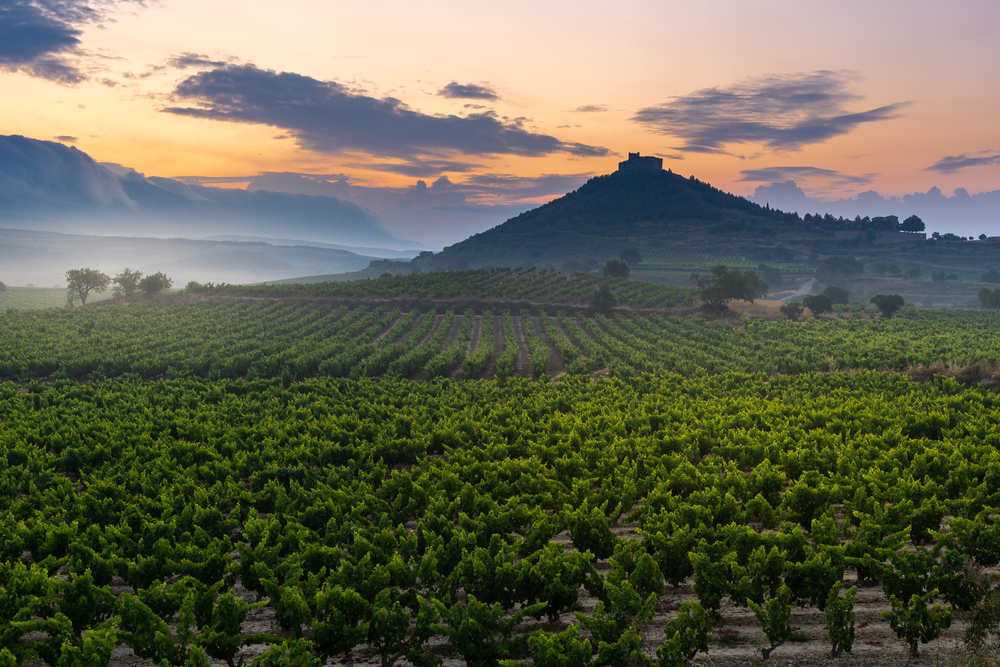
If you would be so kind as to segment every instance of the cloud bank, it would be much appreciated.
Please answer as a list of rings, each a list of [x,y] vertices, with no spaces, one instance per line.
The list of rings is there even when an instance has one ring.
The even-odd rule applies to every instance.
[[[81,56],[79,38],[82,26],[103,20],[114,6],[121,3],[80,0],[0,0],[0,70],[23,73],[67,85],[76,84],[88,79],[74,60]]]
[[[175,87],[174,97],[197,106],[174,106],[162,110],[171,114],[230,122],[262,124],[283,129],[292,134],[304,149],[330,154],[354,151],[376,156],[409,159],[424,157],[440,158],[451,153],[481,156],[501,155],[540,156],[561,152],[587,157],[608,155],[609,149],[559,140],[555,137],[525,129],[523,119],[506,120],[489,111],[461,117],[424,114],[391,97],[377,98],[353,91],[337,82],[319,80],[298,74],[261,69],[253,65],[233,64],[198,73],[186,78]]]
[[[761,144],[773,150],[793,151],[849,133],[862,124],[897,118],[908,103],[896,103],[860,112],[848,112],[844,107],[860,98],[848,91],[848,85],[857,77],[849,72],[821,71],[780,76],[769,76],[745,80],[727,87],[703,89],[662,104],[641,109],[631,119],[654,131],[679,138],[684,142],[677,150],[702,153],[728,153],[727,146],[749,143]]]

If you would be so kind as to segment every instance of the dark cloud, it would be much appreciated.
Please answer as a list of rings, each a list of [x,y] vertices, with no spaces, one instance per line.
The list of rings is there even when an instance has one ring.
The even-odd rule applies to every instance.
[[[69,143],[74,143],[78,141],[78,137],[71,136],[65,135],[61,135],[54,138],[60,142]]]
[[[585,113],[605,112],[608,110],[605,105],[586,105],[575,108],[574,112]]]
[[[379,99],[353,91],[336,82],[321,81],[294,73],[264,70],[251,65],[229,65],[190,76],[179,83],[174,92],[176,98],[193,102],[200,106],[165,108],[164,112],[192,117],[233,122],[263,124],[283,129],[294,135],[299,144],[306,149],[327,153],[354,151],[380,156],[410,159],[420,156],[440,157],[442,153],[457,152],[469,155],[504,155],[541,156],[561,151],[580,156],[604,156],[610,152],[604,148],[562,141],[554,137],[524,129],[522,120],[504,121],[491,112],[471,114],[465,117],[424,114],[391,97]]]
[[[189,52],[185,52],[168,60],[168,66],[178,69],[199,68],[205,69],[216,67],[223,67],[226,63],[221,61],[211,60],[206,56]]]
[[[949,156],[942,158],[932,165],[924,169],[926,171],[931,171],[942,174],[949,174],[957,172],[964,169],[981,166],[1000,164],[1000,152],[989,152],[987,151],[971,157],[963,153],[957,156]]]
[[[445,172],[466,172],[476,168],[481,168],[483,165],[463,162],[444,160],[427,160],[413,159],[403,163],[369,163],[347,165],[354,168],[367,169],[419,178],[428,178],[440,175]]]
[[[32,76],[70,85],[78,83],[88,78],[71,59],[79,54],[81,26],[103,19],[114,3],[97,0],[91,3],[86,0],[0,0],[0,70],[22,72]]]
[[[726,153],[725,147],[732,144],[759,143],[775,150],[794,150],[851,132],[860,124],[896,118],[909,103],[896,103],[861,112],[847,112],[844,106],[861,98],[848,91],[848,85],[857,77],[847,72],[820,71],[812,73],[757,78],[737,83],[727,88],[703,89],[660,105],[641,109],[632,119],[653,130],[682,139],[685,144],[675,149],[687,152]]]
[[[847,185],[862,186],[871,183],[878,174],[867,174],[859,176],[840,173],[834,170],[804,166],[787,166],[785,167],[770,167],[755,169],[749,169],[741,171],[741,182],[775,182],[798,179],[818,179],[832,185]]]
[[[464,99],[499,100],[499,96],[492,88],[471,84],[462,85],[453,80],[437,93],[440,96],[449,98]]]

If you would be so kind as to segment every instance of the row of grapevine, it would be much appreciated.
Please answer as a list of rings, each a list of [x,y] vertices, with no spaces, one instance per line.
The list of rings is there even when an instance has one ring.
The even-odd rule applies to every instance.
[[[270,646],[259,664],[314,664],[355,651],[383,660],[439,661],[434,642],[467,661],[531,657],[537,664],[554,650],[570,652],[584,665],[659,653],[662,661],[709,649],[708,632],[733,603],[754,610],[773,651],[786,639],[791,604],[819,609],[832,624],[831,639],[851,648],[851,583],[879,585],[889,603],[885,620],[913,650],[951,624],[953,611],[975,607],[987,591],[975,571],[1000,564],[1000,403],[993,394],[948,380],[921,385],[897,375],[863,372],[787,377],[728,373],[701,378],[672,376],[537,383],[314,379],[287,385],[280,380],[56,381],[52,385],[0,383],[0,589],[0,655],[15,666],[38,658],[52,666],[104,664],[119,645],[161,665],[237,661],[247,645]],[[692,585],[699,601],[668,621],[668,632],[649,644],[640,634],[670,585]],[[264,635],[245,635],[241,626],[258,607],[273,612],[274,627]],[[584,591],[600,603],[591,613],[574,613]],[[555,634],[531,619],[573,623]],[[632,524],[641,539],[623,539],[615,528]],[[571,550],[551,538],[566,534]]]

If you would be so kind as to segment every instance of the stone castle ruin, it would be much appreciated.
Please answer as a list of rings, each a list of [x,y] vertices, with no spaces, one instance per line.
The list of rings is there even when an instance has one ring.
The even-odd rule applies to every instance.
[[[629,152],[628,160],[619,163],[618,171],[622,172],[629,171],[658,171],[662,170],[662,158],[650,156],[641,156],[639,152],[633,153]]]

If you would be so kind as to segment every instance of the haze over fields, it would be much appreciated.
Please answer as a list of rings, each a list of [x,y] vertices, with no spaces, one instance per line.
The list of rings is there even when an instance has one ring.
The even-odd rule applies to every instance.
[[[707,2],[685,7],[653,2],[511,3],[491,8],[448,2],[346,6],[298,0],[279,9],[257,3],[121,2],[6,0],[0,7],[0,133],[74,146],[136,187],[151,183],[218,213],[244,206],[243,217],[267,218],[293,201],[255,193],[263,191],[331,197],[353,226],[371,225],[403,243],[368,240],[349,243],[390,248],[447,246],[582,185],[589,177],[610,172],[629,150],[660,155],[665,167],[773,207],[841,215],[921,214],[931,231],[992,235],[1000,216],[1000,89],[1000,52],[995,45],[1000,6],[983,2],[852,2],[832,4]],[[313,229],[245,230],[239,235],[347,243]],[[101,233],[193,236],[180,215],[177,230],[109,229]],[[0,196],[10,198],[10,178],[0,181]],[[249,190],[237,200],[222,190]]]

